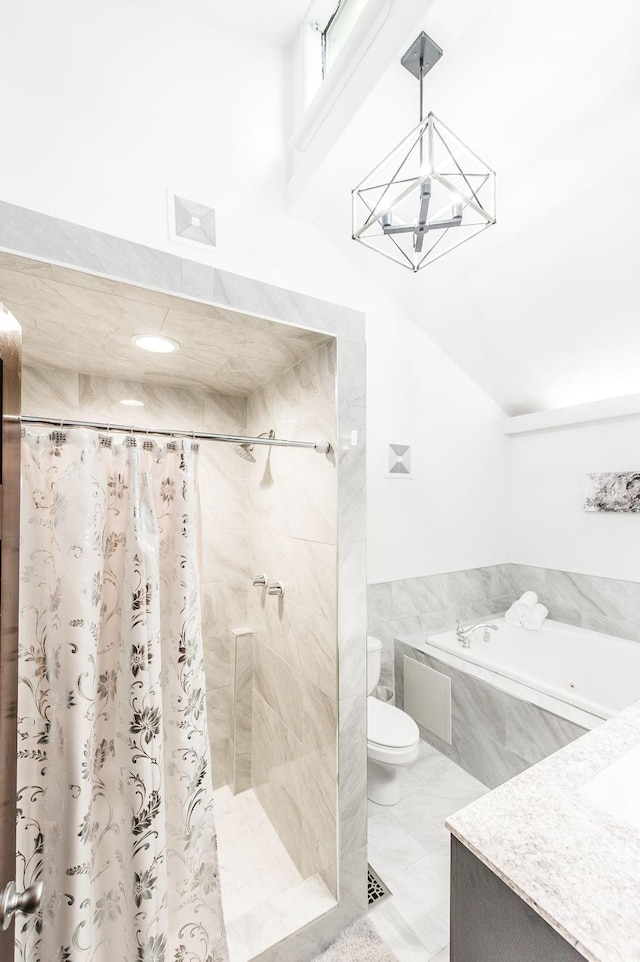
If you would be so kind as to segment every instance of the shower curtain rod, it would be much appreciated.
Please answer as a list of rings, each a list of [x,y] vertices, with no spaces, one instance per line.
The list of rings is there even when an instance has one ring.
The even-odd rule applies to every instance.
[[[88,428],[101,430],[107,433],[115,431],[131,434],[159,435],[175,438],[185,438],[193,440],[207,440],[246,445],[263,445],[284,447],[307,448],[322,454],[328,453],[331,447],[329,441],[301,441],[264,437],[249,437],[212,433],[191,432],[177,429],[155,428],[139,428],[131,426],[100,422],[73,420],[48,417],[26,416],[15,418],[5,418],[24,424],[44,424],[51,425],[60,430],[67,428]]]

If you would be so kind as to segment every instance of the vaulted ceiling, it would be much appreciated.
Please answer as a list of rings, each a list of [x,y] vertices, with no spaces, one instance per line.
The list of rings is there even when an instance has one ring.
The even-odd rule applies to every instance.
[[[316,222],[326,236],[386,291],[455,360],[509,413],[514,414],[640,392],[640,263],[637,231],[640,220],[640,66],[636,42],[640,32],[640,6],[632,0],[610,0],[606,5],[589,0],[540,0],[532,5],[509,0],[433,0],[405,39],[407,46],[422,28],[444,48],[444,56],[425,82],[426,104],[496,169],[498,178],[498,223],[416,276],[352,242],[349,191],[417,120],[418,83],[400,66],[401,47],[392,62],[380,64],[380,79],[347,128],[337,137],[332,156],[332,188],[325,188],[325,207]]]
[[[330,144],[316,162],[321,174],[302,188],[293,215],[308,220],[348,264],[371,279],[509,413],[515,414],[640,392],[640,290],[636,232],[640,217],[640,59],[637,55],[640,13],[638,0],[536,0],[389,0],[387,19],[361,59],[370,63],[364,95],[354,105],[347,123],[338,99],[308,149],[307,159],[324,137]],[[415,276],[351,241],[351,188],[417,123],[418,84],[399,64],[400,56],[422,28],[444,48],[444,56],[426,79],[426,104],[497,170],[498,224]],[[286,52],[307,9],[308,0],[237,0],[129,0],[153,11],[165,11],[258,37],[282,48],[284,78]],[[260,80],[245,66],[259,105]],[[296,246],[295,221],[281,218]],[[232,138],[225,137],[220,147],[234,159]]]
[[[179,11],[181,16],[193,18],[207,24],[216,23],[283,46],[290,44],[303,19],[309,6],[310,0],[232,0],[134,0],[134,2],[169,12]],[[247,62],[247,71],[251,72],[251,64]]]

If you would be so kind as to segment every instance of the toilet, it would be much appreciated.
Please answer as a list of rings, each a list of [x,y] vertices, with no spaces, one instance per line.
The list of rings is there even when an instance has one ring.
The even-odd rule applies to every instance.
[[[382,805],[394,805],[401,799],[399,772],[400,768],[411,764],[417,759],[419,750],[419,732],[417,724],[410,716],[389,702],[384,702],[371,695],[380,678],[382,642],[373,636],[367,636],[367,679],[368,683],[367,714],[368,794],[370,800]]]

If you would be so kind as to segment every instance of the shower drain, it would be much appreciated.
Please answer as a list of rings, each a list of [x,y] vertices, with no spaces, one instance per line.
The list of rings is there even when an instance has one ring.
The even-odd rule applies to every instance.
[[[368,864],[368,902],[369,906],[380,903],[392,894],[388,888],[373,869]]]

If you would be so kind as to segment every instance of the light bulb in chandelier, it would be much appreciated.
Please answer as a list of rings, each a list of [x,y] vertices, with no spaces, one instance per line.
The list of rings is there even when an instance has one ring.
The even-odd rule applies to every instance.
[[[423,116],[423,78],[443,54],[441,50],[423,31],[400,61],[420,81],[420,123],[371,172],[352,192],[353,214],[353,239],[416,272],[495,223],[495,173],[432,113]]]

